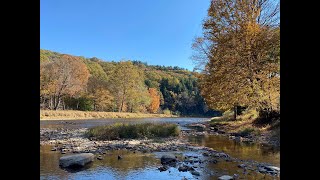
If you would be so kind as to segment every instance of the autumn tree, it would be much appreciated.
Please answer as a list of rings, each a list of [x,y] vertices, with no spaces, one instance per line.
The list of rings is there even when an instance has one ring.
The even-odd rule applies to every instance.
[[[151,102],[149,107],[149,111],[152,113],[156,113],[158,111],[160,104],[160,96],[158,91],[156,90],[158,89],[153,88],[149,88],[149,93],[151,98]]]
[[[193,46],[197,53],[193,57],[198,63],[198,68],[203,71],[200,80],[201,93],[210,107],[221,110],[234,109],[235,120],[237,111],[237,106],[246,106],[258,109],[272,109],[280,96],[279,91],[280,71],[279,64],[280,60],[279,56],[280,52],[279,45],[280,44],[279,35],[280,30],[279,23],[279,5],[270,0],[212,0],[208,11],[208,15],[203,25],[204,32],[202,37],[196,39]]]
[[[127,107],[128,110],[128,104],[127,104],[130,100],[130,104],[132,107],[135,103],[140,97],[139,92],[141,92],[141,89],[146,89],[144,82],[144,75],[142,71],[140,70],[129,61],[125,61],[127,62],[119,62],[114,69],[111,77],[110,78],[110,85],[116,101],[118,106],[118,111],[121,112]]]
[[[90,60],[86,60],[85,62],[89,70],[90,74],[87,86],[87,92],[88,98],[92,99],[93,103],[93,109],[99,111],[111,110],[112,108],[113,100],[113,96],[109,90],[109,88],[108,84],[109,78],[99,63],[98,64],[99,60],[96,58],[91,58]]]
[[[70,96],[74,96],[84,90],[88,81],[89,73],[85,64],[79,59],[73,56],[63,55],[61,58],[52,62],[44,63],[41,67],[40,75],[41,85],[40,90],[42,90],[42,94],[49,96],[49,108],[56,110],[59,106],[61,102],[62,97],[67,95]]]

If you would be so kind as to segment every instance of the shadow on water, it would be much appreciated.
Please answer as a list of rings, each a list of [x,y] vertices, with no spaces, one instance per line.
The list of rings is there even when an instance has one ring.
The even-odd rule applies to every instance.
[[[89,163],[82,167],[80,166],[69,166],[68,168],[64,168],[60,167],[62,169],[70,173],[75,173],[86,170],[92,167],[93,163],[91,163],[93,162]]]

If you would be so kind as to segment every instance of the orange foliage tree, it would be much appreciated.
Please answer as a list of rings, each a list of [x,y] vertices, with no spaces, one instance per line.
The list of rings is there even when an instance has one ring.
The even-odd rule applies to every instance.
[[[149,92],[151,99],[151,103],[149,107],[149,111],[152,113],[156,113],[158,111],[160,104],[160,96],[157,90],[158,89],[153,88],[149,88]]]

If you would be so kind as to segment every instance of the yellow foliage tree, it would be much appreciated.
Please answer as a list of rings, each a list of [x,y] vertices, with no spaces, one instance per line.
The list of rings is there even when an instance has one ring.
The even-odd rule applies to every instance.
[[[276,105],[280,96],[280,68],[279,64],[280,60],[280,40],[279,35],[280,29],[278,21],[279,10],[279,6],[268,0],[212,0],[208,13],[208,17],[203,24],[204,32],[204,36],[195,40],[193,47],[199,53],[193,57],[203,65],[202,74],[200,77],[200,82],[201,92],[210,108],[224,110],[234,108],[235,120],[237,106],[247,106],[252,108],[272,110]]]

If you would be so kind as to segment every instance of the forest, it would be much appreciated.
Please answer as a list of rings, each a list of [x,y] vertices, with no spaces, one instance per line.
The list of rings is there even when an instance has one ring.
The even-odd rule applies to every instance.
[[[187,116],[216,116],[222,114],[218,111],[209,109],[200,93],[198,86],[198,73],[189,71],[177,66],[173,67],[169,66],[149,65],[145,62],[134,60],[121,61],[119,62],[102,60],[95,57],[89,58],[58,53],[48,50],[40,49],[40,109],[61,110],[103,111],[110,112],[130,112],[153,113],[160,113]]]

